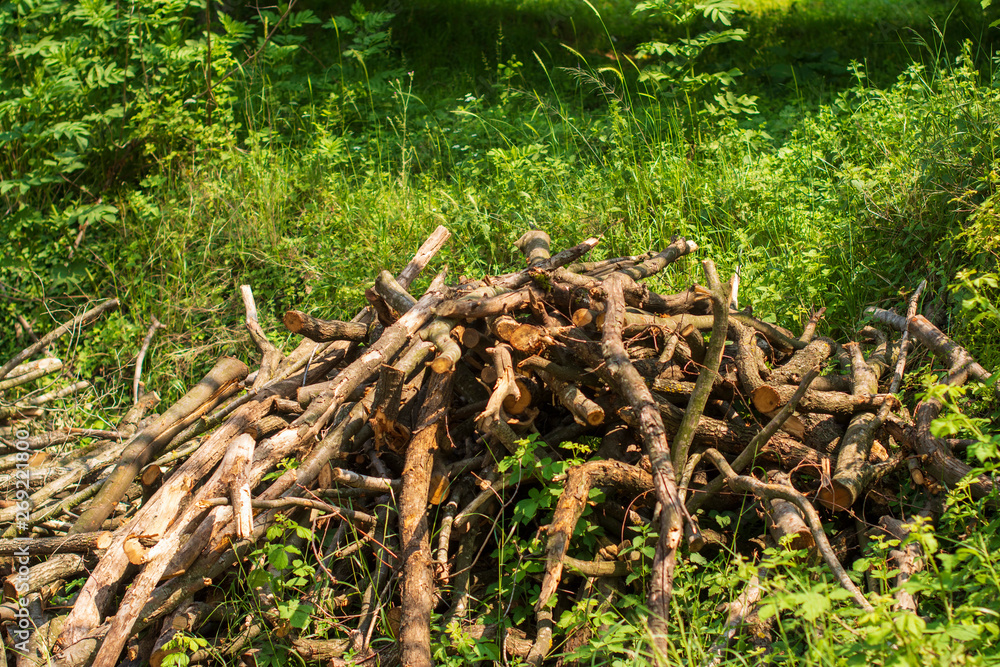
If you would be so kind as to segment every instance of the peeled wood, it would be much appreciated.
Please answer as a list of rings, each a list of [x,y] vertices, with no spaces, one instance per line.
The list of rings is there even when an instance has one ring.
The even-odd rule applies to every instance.
[[[359,322],[345,322],[334,320],[325,320],[317,318],[297,310],[290,310],[285,313],[283,320],[284,326],[290,331],[301,335],[314,341],[321,342],[344,340],[345,341],[364,342],[369,332],[370,326]]]
[[[116,532],[114,542],[91,575],[81,591],[63,629],[59,643],[67,649],[75,645],[101,623],[104,611],[113,598],[124,575],[129,560],[120,547],[131,534],[161,534],[181,510],[192,488],[201,478],[212,470],[222,457],[228,442],[269,411],[271,395],[291,395],[300,382],[293,378],[279,383],[257,395],[254,399],[242,406],[208,437],[194,453],[165,483],[124,529]],[[83,652],[74,649],[74,655]]]
[[[152,424],[132,439],[121,455],[121,460],[88,509],[75,523],[71,532],[76,533],[90,532],[96,529],[111,515],[115,506],[141,469],[156,457],[163,446],[186,426],[239,389],[239,383],[248,373],[247,366],[235,358],[224,358],[194,387]]]

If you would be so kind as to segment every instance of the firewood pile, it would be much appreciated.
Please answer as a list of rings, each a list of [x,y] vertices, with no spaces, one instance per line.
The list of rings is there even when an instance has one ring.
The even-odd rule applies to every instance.
[[[710,553],[722,536],[698,525],[699,510],[756,498],[774,541],[816,553],[861,608],[871,604],[844,571],[845,542],[830,544],[819,517],[846,517],[869,497],[892,496],[891,481],[907,475],[931,492],[967,477],[970,469],[929,427],[942,405],[931,398],[917,405],[912,417],[896,398],[909,349],[915,341],[948,363],[950,384],[989,377],[962,349],[911,308],[906,316],[875,309],[870,314],[890,335],[869,328],[867,339],[842,345],[816,334],[821,311],[797,335],[737,309],[738,280],[723,282],[711,261],[703,261],[706,284],[672,294],[656,294],[639,282],[698,249],[693,242],[677,238],[660,252],[593,262],[581,261],[598,239],[550,255],[548,235],[534,230],[518,240],[528,268],[510,274],[449,283],[439,274],[419,299],[407,290],[450,235],[439,227],[397,277],[383,271],[366,295],[370,304],[351,322],[324,321],[295,310],[284,314],[284,325],[303,339],[288,355],[274,348],[258,322],[252,291],[242,287],[247,327],[262,356],[257,369],[226,357],[169,409],[147,417],[159,398],[136,387],[136,402],[114,430],[63,429],[38,433],[49,396],[37,396],[32,382],[58,369],[58,359],[31,360],[63,333],[90,323],[118,303],[109,301],[55,330],[0,368],[0,437],[6,502],[0,510],[5,601],[0,616],[15,664],[101,665],[163,663],[175,633],[206,634],[235,609],[219,601],[214,586],[262,563],[259,549],[276,523],[296,522],[313,530],[318,539],[293,543],[315,554],[323,595],[343,600],[339,637],[301,637],[275,609],[274,591],[256,588],[261,613],[245,618],[241,632],[191,655],[193,663],[241,659],[259,634],[281,639],[306,662],[373,664],[431,665],[431,613],[438,610],[474,638],[496,635],[499,629],[471,616],[477,558],[489,555],[499,508],[539,482],[537,468],[508,464],[532,446],[536,458],[584,460],[568,469],[551,523],[524,528],[541,532],[546,546],[535,619],[494,638],[504,651],[536,666],[551,659],[554,622],[567,603],[566,581],[623,578],[638,567],[612,540],[589,560],[569,557],[574,530],[588,503],[608,535],[631,542],[638,527],[651,525],[657,535],[648,588],[649,634],[654,652],[664,646],[675,561],[687,551]],[[749,586],[714,650],[721,656],[756,598]],[[67,582],[86,579],[62,607],[49,603]],[[974,477],[968,487],[976,497],[992,492],[992,480]],[[900,554],[900,577],[919,565],[919,553]],[[905,524],[884,512],[884,531],[905,535]],[[303,594],[303,604],[320,605],[316,590]],[[590,502],[594,488],[603,489],[605,501]]]

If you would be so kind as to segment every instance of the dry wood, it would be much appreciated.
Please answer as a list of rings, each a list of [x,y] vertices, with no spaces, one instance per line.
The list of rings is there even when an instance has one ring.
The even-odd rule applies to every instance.
[[[911,542],[903,547],[902,543],[906,541],[910,532],[909,526],[903,522],[890,516],[886,515],[879,518],[879,525],[889,537],[899,541],[899,546],[889,551],[894,567],[898,572],[895,579],[895,587],[896,609],[917,613],[918,602],[915,596],[904,588],[905,583],[916,573],[923,569],[923,563],[921,547],[915,542]]]
[[[728,604],[727,620],[722,634],[719,639],[715,641],[708,651],[712,658],[708,663],[709,667],[714,667],[722,662],[723,655],[735,638],[737,633],[746,622],[762,596],[762,590],[758,576],[754,574],[747,583],[744,590],[734,602]]]
[[[94,321],[106,311],[117,308],[119,304],[118,299],[110,299],[61,325],[41,338],[40,340],[23,350],[0,368],[0,381],[4,378],[16,367],[71,330],[88,325]]]
[[[393,275],[387,271],[382,271],[378,276],[375,283],[375,291],[390,307],[398,313],[402,314],[408,311],[415,305],[417,300],[410,295],[403,286],[398,283]]]
[[[716,450],[710,449],[705,451],[705,458],[713,463],[724,476],[731,489],[738,492],[752,493],[762,499],[781,499],[793,503],[800,511],[807,522],[815,540],[817,548],[843,588],[847,590],[858,605],[866,611],[874,611],[872,607],[850,579],[834,553],[825,535],[821,521],[815,509],[807,499],[791,487],[774,484],[767,484],[749,476],[741,476],[735,473],[723,456]]]
[[[433,664],[430,649],[430,622],[434,601],[434,587],[431,559],[427,506],[434,457],[446,436],[446,418],[452,375],[448,373],[432,373],[425,400],[421,408],[415,433],[407,449],[399,508],[399,524],[402,553],[400,563],[402,616],[400,626],[400,642],[403,664],[419,667],[429,667]]]
[[[789,402],[769,421],[767,425],[752,437],[745,447],[741,448],[737,456],[732,463],[730,468],[737,474],[753,463],[758,455],[764,454],[780,427],[795,409],[797,404],[807,392],[810,384],[818,374],[818,369],[813,369],[807,373]],[[687,506],[688,511],[693,513],[713,495],[720,491],[726,479],[722,475],[704,488],[700,494],[692,496],[688,501]]]
[[[815,546],[815,541],[799,510],[791,502],[778,498],[774,498],[765,501],[765,506],[768,511],[769,522],[768,527],[772,537],[777,544],[784,544],[784,540],[788,538],[788,546],[794,550],[812,550]],[[768,472],[768,482],[788,487],[792,486],[786,473],[772,470]]]
[[[841,442],[831,484],[820,489],[817,499],[829,509],[840,511],[850,508],[872,480],[874,471],[868,461],[878,424],[875,414],[866,412],[853,416]],[[878,392],[878,376],[868,365],[862,355],[860,345],[852,343],[844,346],[851,358],[853,389],[852,394],[856,397],[870,396]]]
[[[602,339],[602,349],[608,371],[614,384],[614,388],[636,412],[640,432],[653,469],[653,479],[658,499],[661,504],[659,537],[654,558],[648,602],[652,616],[650,624],[654,645],[661,655],[665,655],[667,623],[676,555],[681,540],[686,513],[677,490],[670,452],[660,412],[649,390],[627,357],[621,337],[622,321],[625,307],[620,274],[615,273],[605,280],[604,285],[607,292],[606,307],[607,314]]]
[[[516,402],[520,397],[520,389],[517,385],[511,358],[511,350],[507,345],[498,344],[493,347],[494,366],[498,371],[498,375],[495,388],[483,413],[477,417],[477,426],[482,432],[490,434],[500,442],[512,453],[516,452],[515,438],[507,422],[503,406],[505,401],[510,397]]]
[[[63,553],[53,555],[46,560],[31,566],[26,573],[15,573],[8,576],[4,579],[4,598],[15,600],[21,597],[41,590],[52,583],[62,580],[69,580],[86,571],[96,560],[95,554],[89,553],[85,554]]]
[[[605,416],[604,409],[599,405],[590,399],[573,383],[560,380],[541,369],[536,369],[537,375],[551,390],[557,397],[562,405],[568,409],[578,423],[593,426],[603,423]]]
[[[22,364],[11,370],[8,378],[0,383],[0,393],[13,387],[25,384],[39,378],[58,372],[63,369],[63,364],[61,360],[54,358],[47,358],[36,361]]]
[[[962,347],[949,338],[921,314],[908,319],[900,316],[892,312],[877,308],[868,308],[865,312],[872,315],[875,319],[891,326],[900,331],[907,331],[925,346],[948,363],[951,370],[965,369],[971,377],[984,382],[990,378],[991,374],[975,361],[973,357]]]
[[[852,417],[856,412],[877,410],[885,403],[898,404],[898,400],[890,394],[881,394],[858,396],[839,392],[825,391],[809,391],[800,402],[798,409],[803,412],[815,412],[834,415],[841,418]],[[795,390],[791,385],[779,385],[765,384],[752,391],[751,398],[755,408],[765,413],[778,409],[786,403]]]
[[[537,266],[550,259],[550,238],[548,234],[539,230],[530,230],[516,241],[515,245],[521,253],[525,255],[529,268]]]
[[[88,553],[105,549],[111,544],[111,533],[106,531],[64,536],[41,538],[30,538],[0,539],[0,556],[8,556],[16,554],[27,554],[34,555],[64,553]]]
[[[158,455],[160,449],[188,424],[207,412],[238,389],[238,384],[248,373],[247,367],[241,362],[233,358],[224,358],[204,378],[156,421],[133,438],[121,454],[121,460],[88,509],[75,523],[72,532],[77,533],[90,532],[98,528],[111,514],[115,506],[141,469]]]
[[[437,317],[420,332],[421,337],[427,341],[433,342],[439,353],[431,365],[435,373],[445,373],[454,369],[462,355],[461,347],[451,336],[451,332],[457,323],[455,319]]]
[[[723,352],[728,328],[729,304],[732,292],[732,283],[724,288],[720,280],[713,262],[705,260],[703,265],[712,293],[714,321],[710,343],[703,356],[704,364],[688,402],[687,408],[675,434],[673,443],[672,462],[674,470],[683,470],[687,462],[688,452],[695,435],[698,423],[703,413],[717,375]]]
[[[236,522],[236,537],[241,540],[250,540],[253,535],[253,515],[251,503],[250,468],[253,460],[255,443],[253,436],[248,435],[235,439],[231,442],[220,466],[235,471],[229,490],[229,498],[231,502]]]
[[[598,487],[613,491],[616,496],[631,500],[653,489],[652,475],[642,469],[617,461],[591,461],[571,469],[555,509],[552,522],[547,530],[546,555],[546,564],[536,609],[545,608],[558,587],[561,579],[564,562],[571,538],[577,523],[586,506],[590,489]]]
[[[299,334],[314,341],[320,342],[339,341],[349,341],[360,342],[365,341],[369,334],[371,326],[360,322],[347,322],[319,319],[298,310],[288,310],[283,317],[283,324],[290,332]]]
[[[140,382],[144,360],[150,345],[157,330],[166,326],[161,324],[154,315],[152,321],[146,335],[143,340],[136,358],[132,389],[133,387],[133,402],[138,402],[140,397]]]

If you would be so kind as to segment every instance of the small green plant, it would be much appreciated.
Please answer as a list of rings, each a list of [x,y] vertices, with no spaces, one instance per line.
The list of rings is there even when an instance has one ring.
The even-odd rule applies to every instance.
[[[165,667],[187,667],[190,663],[191,654],[203,649],[208,648],[209,644],[205,638],[197,636],[184,632],[178,632],[161,648],[166,654],[163,658],[161,664]]]

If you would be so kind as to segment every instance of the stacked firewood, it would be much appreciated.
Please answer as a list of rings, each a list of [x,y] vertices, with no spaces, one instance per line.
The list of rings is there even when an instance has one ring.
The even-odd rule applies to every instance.
[[[313,546],[331,587],[364,592],[353,629],[341,639],[287,638],[300,657],[339,665],[348,650],[359,660],[374,656],[371,641],[383,605],[397,609],[392,657],[407,665],[431,665],[431,613],[438,607],[475,637],[498,631],[469,617],[470,571],[508,487],[536,482],[498,463],[531,445],[554,460],[570,457],[566,442],[591,442],[592,459],[570,468],[551,523],[545,529],[545,564],[534,623],[499,640],[505,651],[541,665],[551,650],[554,606],[565,569],[588,578],[622,577],[635,567],[612,543],[591,561],[569,558],[570,540],[594,487],[607,492],[599,514],[622,532],[651,521],[659,535],[649,585],[649,626],[655,649],[664,646],[675,559],[682,546],[698,552],[714,537],[698,525],[699,510],[748,493],[758,498],[775,540],[818,552],[859,606],[871,606],[847,576],[816,512],[846,512],[892,475],[912,474],[918,483],[954,485],[970,471],[928,427],[942,407],[931,399],[917,407],[913,421],[896,398],[911,337],[950,361],[952,384],[989,377],[964,351],[921,317],[873,310],[873,318],[905,333],[899,341],[877,333],[866,343],[841,344],[816,335],[820,311],[799,336],[736,308],[737,281],[723,282],[710,260],[703,263],[707,286],[661,295],[639,283],[698,248],[678,238],[661,251],[594,262],[580,262],[597,238],[552,255],[547,234],[531,231],[517,242],[528,264],[522,271],[449,285],[441,273],[417,299],[407,289],[450,235],[439,227],[397,277],[383,271],[367,294],[370,304],[351,322],[320,320],[298,310],[285,313],[284,325],[304,340],[287,356],[273,346],[258,322],[252,291],[242,287],[248,329],[262,356],[257,370],[227,357],[167,411],[142,420],[156,396],[136,391],[136,404],[114,432],[26,434],[27,402],[0,403],[11,502],[0,513],[7,527],[0,549],[9,566],[2,612],[23,664],[85,665],[161,664],[174,633],[218,621],[220,604],[208,602],[207,588],[231,575],[252,553],[281,515],[306,524],[327,537]],[[247,621],[242,635],[191,658],[239,657],[258,633],[289,635],[288,623],[271,610]],[[8,383],[49,367],[29,359],[45,346],[35,344],[0,370],[0,402]],[[86,576],[66,615],[46,606],[63,582]],[[89,438],[89,444],[29,465],[26,454],[72,438]],[[375,562],[366,581],[335,562],[365,553]],[[93,320],[109,303],[59,328],[64,331]],[[976,477],[969,488],[979,496],[992,491],[992,481]],[[270,592],[257,590],[263,608],[274,602]],[[398,576],[398,599],[386,583]]]

